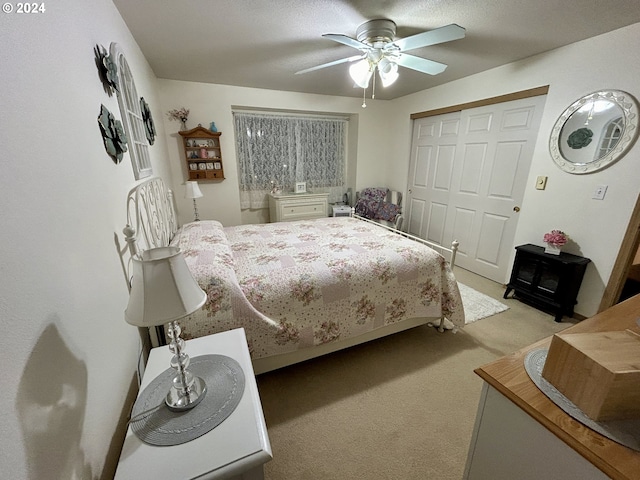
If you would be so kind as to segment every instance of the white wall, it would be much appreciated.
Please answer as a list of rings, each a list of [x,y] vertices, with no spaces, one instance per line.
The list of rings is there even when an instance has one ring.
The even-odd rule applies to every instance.
[[[640,65],[636,59],[640,44],[640,23],[625,28],[438,87],[393,101],[392,112],[395,134],[392,138],[394,151],[398,152],[395,165],[387,164],[387,174],[391,182],[406,188],[411,136],[409,114],[491,97],[545,85],[550,85],[516,234],[515,245],[527,243],[543,245],[542,235],[555,227],[567,232],[573,241],[565,250],[588,257],[592,260],[579,294],[576,312],[585,316],[595,315],[608,280],[640,189],[638,166],[640,159],[640,145],[636,144],[620,161],[602,171],[586,175],[574,175],[563,172],[554,163],[549,153],[548,142],[552,127],[565,109],[581,96],[602,89],[619,89],[640,98]],[[609,185],[605,200],[599,201],[591,198],[596,185]],[[547,188],[542,191],[534,189],[537,175],[548,176]]]
[[[2,368],[0,439],[0,477],[10,479],[74,479],[109,478],[121,446],[111,438],[125,406],[123,400],[134,378],[139,344],[138,331],[123,320],[128,294],[113,236],[120,236],[126,220],[125,197],[135,182],[128,155],[116,166],[104,150],[97,119],[102,103],[119,119],[117,100],[106,95],[98,76],[93,49],[97,43],[107,47],[114,41],[122,44],[140,93],[148,101],[162,139],[163,127],[153,74],[111,0],[58,0],[45,3],[45,13],[27,15],[7,14],[0,15],[0,87],[2,91],[2,113],[0,117],[1,207],[0,214],[2,257],[0,264],[0,301]],[[167,178],[169,173],[165,141],[151,147],[152,164],[158,174]]]
[[[197,201],[200,219],[216,219],[227,225],[267,221],[257,212],[241,212],[240,205],[232,110],[233,106],[268,109],[291,110],[310,112],[326,112],[357,115],[357,172],[355,183],[356,189],[386,184],[385,167],[390,160],[390,143],[388,138],[394,134],[389,128],[387,111],[390,102],[367,100],[367,107],[362,109],[362,99],[318,95],[159,79],[158,84],[164,116],[166,139],[171,160],[172,176],[180,223],[194,220],[192,201],[184,198],[187,175],[182,147],[182,139],[178,133],[180,124],[167,118],[166,112],[183,106],[190,110],[188,128],[193,128],[200,124],[206,128],[214,120],[218,131],[222,132],[221,143],[225,180],[220,182],[198,182],[204,196]]]

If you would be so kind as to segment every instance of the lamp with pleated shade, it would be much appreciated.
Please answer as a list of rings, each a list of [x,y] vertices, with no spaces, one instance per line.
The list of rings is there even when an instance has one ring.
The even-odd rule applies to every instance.
[[[200,309],[207,299],[206,294],[199,286],[191,274],[179,248],[170,246],[148,249],[132,259],[132,280],[129,300],[125,313],[125,321],[139,327],[149,327],[167,324],[166,331],[171,341],[169,348],[174,355],[170,365],[177,371],[171,386],[167,385],[168,391],[165,401],[168,407],[173,410],[186,410],[194,407],[204,398],[207,388],[203,379],[193,375],[188,369],[190,358],[184,351],[185,342],[180,336],[181,329],[176,321]]]
[[[194,213],[195,216],[194,221],[200,221],[199,217],[197,207],[196,199],[203,197],[202,193],[197,182],[198,181],[186,181],[186,191],[185,198],[193,199]]]

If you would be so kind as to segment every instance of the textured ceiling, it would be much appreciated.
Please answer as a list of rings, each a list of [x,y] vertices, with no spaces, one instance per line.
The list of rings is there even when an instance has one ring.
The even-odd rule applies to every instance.
[[[296,76],[296,71],[358,54],[356,49],[322,38],[324,33],[340,33],[354,38],[358,25],[375,18],[389,18],[397,24],[397,39],[454,23],[466,28],[466,37],[452,42],[413,50],[409,54],[448,64],[444,73],[432,76],[401,68],[399,80],[384,90],[378,81],[376,99],[393,99],[629,25],[640,21],[640,2],[636,0],[343,0],[113,0],[155,73],[160,78],[342,96],[362,97],[362,90],[354,87],[348,75],[348,63]]]

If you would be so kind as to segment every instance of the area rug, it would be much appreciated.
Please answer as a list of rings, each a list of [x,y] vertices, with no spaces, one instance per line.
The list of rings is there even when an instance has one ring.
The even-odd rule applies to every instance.
[[[507,310],[509,307],[498,301],[459,282],[458,283],[459,288],[462,299],[465,315],[465,323],[468,324]]]

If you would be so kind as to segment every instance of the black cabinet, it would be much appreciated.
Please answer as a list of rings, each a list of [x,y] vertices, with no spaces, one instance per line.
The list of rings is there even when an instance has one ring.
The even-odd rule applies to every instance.
[[[544,247],[529,244],[516,247],[516,255],[510,280],[504,294],[505,300],[513,289],[514,295],[534,305],[545,307],[555,313],[555,322],[560,322],[563,315],[572,316],[577,297],[585,271],[590,259],[583,257],[562,252],[558,255],[544,253]]]

